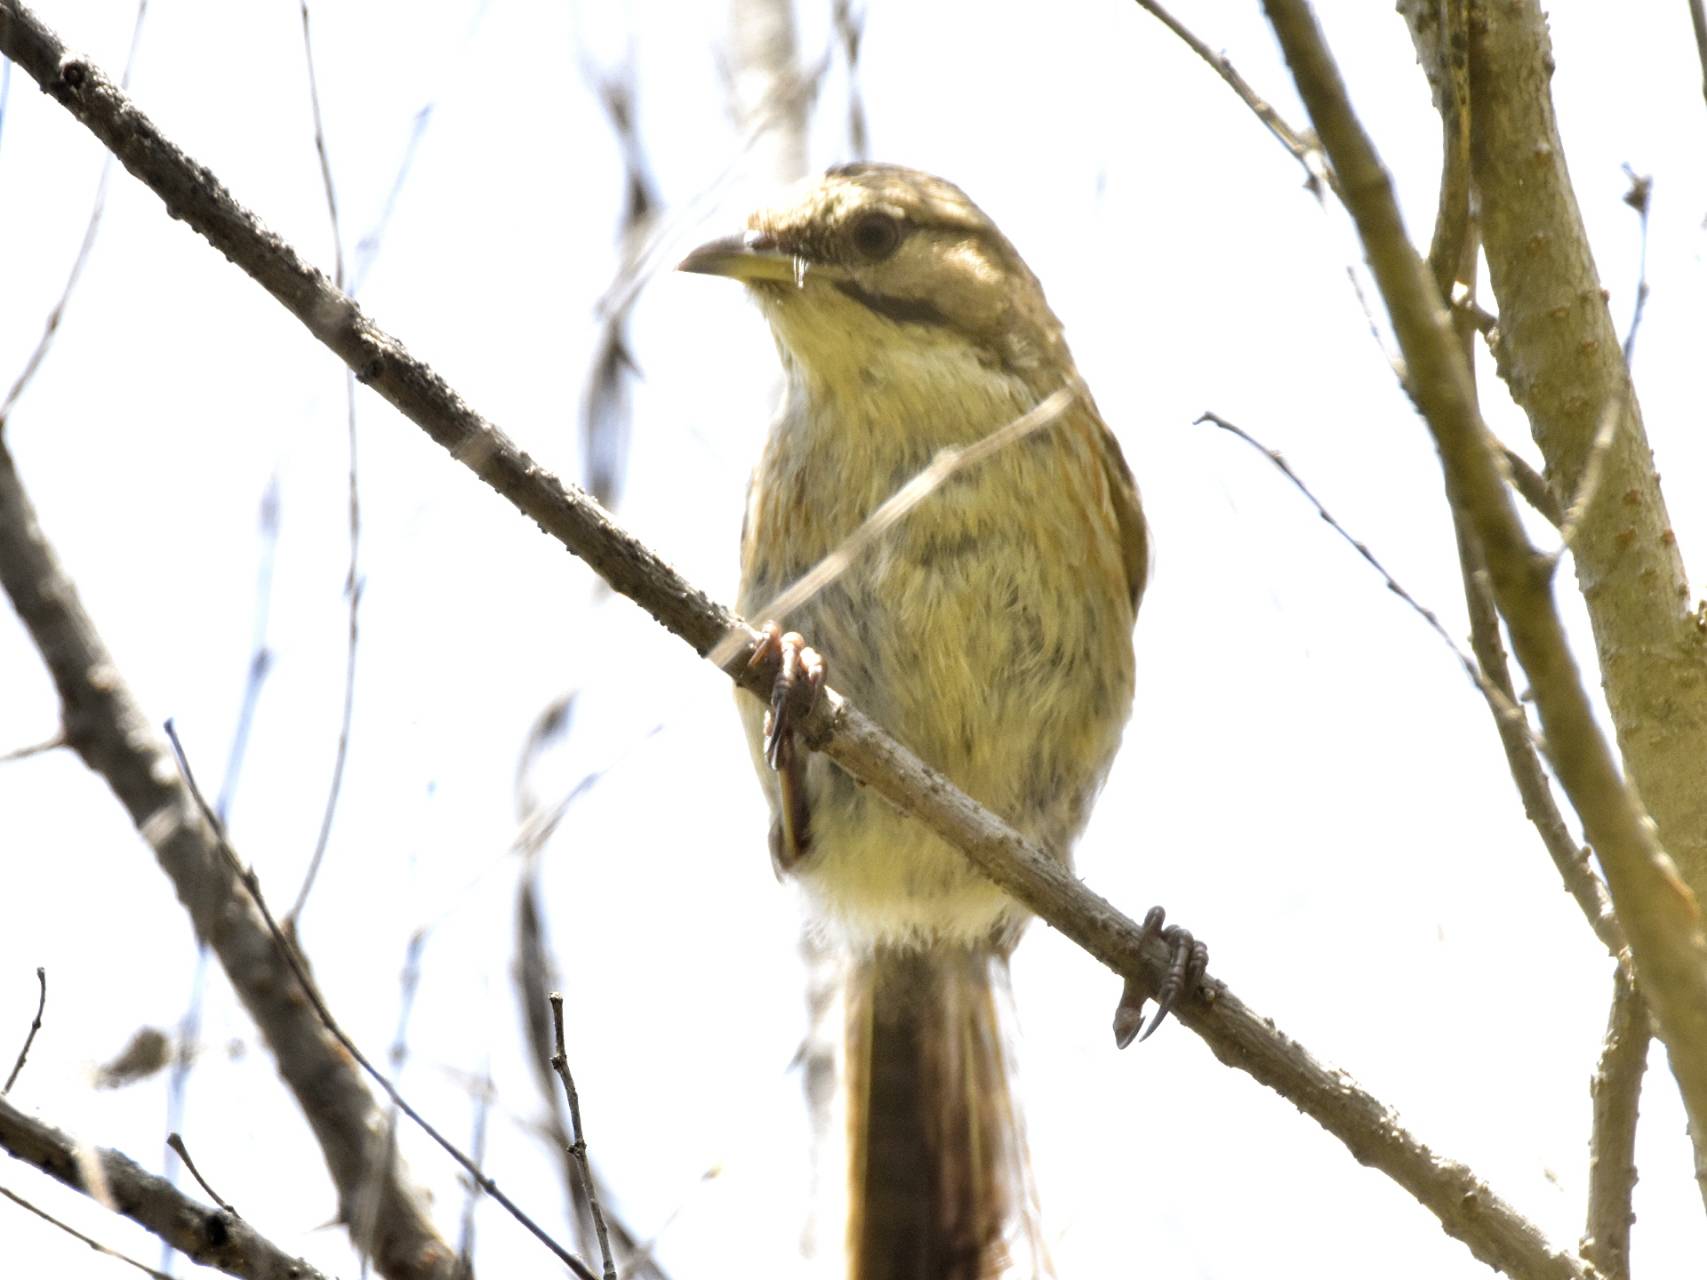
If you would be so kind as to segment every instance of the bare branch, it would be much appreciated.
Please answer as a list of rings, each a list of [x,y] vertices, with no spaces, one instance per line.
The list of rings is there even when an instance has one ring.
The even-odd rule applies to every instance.
[[[1367,546],[1347,531],[1325,507],[1279,452],[1268,448],[1241,428],[1211,412],[1205,412],[1193,425],[1210,422],[1256,448],[1287,478],[1312,505],[1321,519],[1337,532],[1383,579],[1388,590],[1406,603],[1428,626],[1457,659],[1471,681],[1485,697],[1497,721],[1511,725],[1528,737],[1533,734],[1513,695],[1490,682],[1474,659],[1460,648],[1458,643],[1446,630],[1435,613],[1421,604],[1391,574]]]
[[[0,765],[11,763],[61,748],[69,745],[62,731],[50,738],[41,742],[28,745],[0,754]]]
[[[352,722],[362,585],[359,577],[360,515],[355,389],[352,376],[345,371],[346,413],[349,458],[347,502],[350,552],[345,587],[348,614],[344,690],[332,776],[315,847],[297,897],[285,916],[295,928],[324,858],[338,804],[348,757]],[[345,270],[340,219],[322,117],[310,28],[309,0],[300,0],[301,24],[314,131],[314,140],[328,211],[334,254],[334,282],[341,291],[345,285]]]
[[[1470,150],[1471,105],[1468,63],[1469,0],[1442,0],[1430,16],[1446,28],[1432,46],[1437,64],[1426,69],[1443,125],[1443,160],[1436,219],[1428,260],[1440,297],[1451,300],[1454,284],[1474,282],[1476,241],[1471,213]]]
[[[333,240],[335,270],[334,281],[341,290],[345,285],[345,276],[339,215],[322,117],[310,28],[310,16],[307,0],[301,0],[300,9],[304,51],[314,132],[314,141],[327,205]]]
[[[1558,525],[1561,540],[1559,549],[1552,555],[1556,562],[1572,545],[1590,506],[1599,493],[1602,475],[1624,413],[1627,398],[1622,387],[1610,398],[1602,410],[1587,460],[1578,481],[1577,490]]]
[[[1262,451],[1314,506],[1319,514],[1385,579],[1387,587],[1415,610],[1456,656],[1489,705],[1526,812],[1536,826],[1565,883],[1598,936],[1616,959],[1626,953],[1627,945],[1603,884],[1588,865],[1588,851],[1573,841],[1557,809],[1537,753],[1541,745],[1518,703],[1499,636],[1497,618],[1487,583],[1487,570],[1479,544],[1463,513],[1454,513],[1471,621],[1474,658],[1463,653],[1432,612],[1418,603],[1387,571],[1365,545],[1351,536],[1331,515],[1278,452],[1270,450],[1240,428],[1208,412],[1197,421],[1210,421]]]
[[[212,1209],[188,1197],[164,1179],[151,1175],[116,1150],[84,1148],[68,1135],[26,1115],[0,1099],[0,1148],[74,1189],[93,1196],[88,1177],[92,1166],[104,1183],[105,1195],[99,1198],[199,1264],[250,1280],[325,1280],[321,1273],[300,1259],[292,1257],[260,1235],[242,1219],[223,1209]]]
[[[1591,850],[1574,840],[1556,802],[1532,734],[1527,731],[1527,719],[1519,726],[1496,714],[1495,725],[1526,815],[1535,827],[1564,884],[1599,939],[1615,959],[1628,957],[1628,942],[1605,887],[1590,865]],[[1466,512],[1454,510],[1454,520],[1471,629],[1471,647],[1485,676],[1513,701],[1517,698],[1501,636],[1484,553]]]
[[[568,1065],[563,1026],[563,997],[558,991],[549,994],[554,1034],[554,1050],[550,1062],[562,1081],[574,1139],[570,1151],[578,1165],[599,1245],[604,1271],[604,1280],[615,1280],[616,1271],[612,1257],[607,1229],[588,1161],[586,1144],[582,1130],[578,1094]]]
[[[399,1162],[381,1170],[371,1167],[366,1138],[379,1113],[345,1051],[300,995],[291,956],[271,931],[220,851],[222,843],[212,823],[204,819],[168,754],[121,677],[43,533],[6,450],[0,444],[0,581],[41,653],[58,688],[67,738],[87,764],[105,778],[174,885],[199,937],[213,948],[240,998],[273,1050],[280,1072],[309,1119],[338,1190],[342,1217],[349,1222],[365,1186],[380,1184],[388,1214],[374,1257],[384,1275],[400,1277],[450,1276],[455,1256],[433,1230],[421,1197]],[[0,8],[0,33],[12,15]]]
[[[0,1185],[0,1195],[39,1217],[102,1254],[114,1258],[131,1266],[156,1280],[174,1280],[174,1278],[106,1246],[47,1213],[34,1204]]]
[[[41,1026],[45,1007],[46,991],[45,968],[39,965],[36,970],[39,987],[38,1007],[32,1021],[24,1043],[10,1072],[3,1087],[0,1087],[0,1099],[6,1096],[17,1079],[26,1062],[28,1053]]]
[[[1509,471],[1511,482],[1526,502],[1556,528],[1560,527],[1564,518],[1558,499],[1545,479],[1523,457],[1508,446],[1499,444],[1499,451]]]
[[[518,775],[520,829],[516,844],[525,857],[517,892],[516,954],[513,970],[529,1059],[548,1110],[540,1132],[560,1160],[570,1214],[581,1250],[591,1253],[599,1232],[591,1212],[591,1197],[596,1194],[602,1203],[609,1198],[608,1189],[588,1157],[585,1167],[576,1158],[563,1095],[553,1077],[554,1032],[550,1022],[550,994],[557,981],[540,908],[537,878],[538,853],[571,802],[603,774],[585,776],[565,797],[546,809],[533,797],[525,775],[536,748],[552,731],[551,725],[563,723],[562,713],[566,703],[560,700],[536,721]],[[607,1209],[604,1213],[606,1231],[622,1264],[620,1274],[627,1280],[637,1277],[663,1280],[664,1273],[651,1256],[651,1245],[640,1241],[626,1223]]]
[[[262,894],[256,873],[243,865],[217,825],[215,816],[198,788],[170,720],[165,727],[186,785],[204,820],[214,831],[218,853],[240,882],[262,918],[272,942],[279,949],[299,989],[313,1009],[322,1028],[329,1033],[364,1072],[382,1088],[396,1109],[401,1111],[472,1176],[486,1193],[503,1206],[515,1219],[583,1280],[595,1280],[582,1262],[555,1241],[485,1176],[469,1157],[447,1139],[402,1097],[390,1080],[378,1070],[336,1022],[304,966],[297,944],[276,922]],[[384,1194],[369,1185],[359,1187],[355,1214],[346,1219],[362,1252],[372,1253],[372,1241],[386,1230]],[[383,1135],[384,1158],[376,1162],[371,1159],[372,1141],[363,1148],[370,1161],[385,1169],[397,1166],[393,1117],[377,1130]]]
[[[1476,111],[1471,160],[1485,254],[1500,317],[1495,366],[1527,418],[1552,490],[1563,501],[1581,490],[1607,404],[1622,397],[1621,416],[1591,503],[1571,543],[1574,572],[1593,628],[1606,700],[1629,779],[1658,826],[1660,840],[1699,900],[1707,898],[1707,654],[1641,413],[1569,177],[1549,89],[1555,60],[1539,0],[1517,0],[1479,8],[1470,33],[1470,68]],[[1435,0],[1401,0],[1421,55],[1431,34],[1425,20]],[[1638,972],[1644,990],[1652,975]]]
[[[172,210],[259,282],[369,384],[461,462],[702,655],[742,621],[709,599],[581,492],[556,480],[471,409],[439,378],[242,208],[207,171],[184,156],[88,61],[72,56],[14,0],[0,0],[0,49],[10,55],[106,143]],[[1200,994],[1174,1008],[1175,1018],[1201,1036],[1218,1057],[1276,1090],[1344,1142],[1360,1162],[1380,1167],[1426,1205],[1477,1256],[1525,1278],[1586,1278],[1591,1274],[1579,1260],[1555,1246],[1463,1166],[1441,1158],[1401,1127],[1392,1112],[1343,1074],[1318,1061],[1213,979],[1206,979]],[[1077,877],[920,762],[832,689],[827,691],[800,727],[800,737],[959,849],[985,874],[1114,972],[1158,986],[1166,975],[1171,950],[1080,882]],[[777,664],[748,665],[747,649],[725,671],[746,689],[768,695]]]
[[[1614,974],[1614,992],[1602,1054],[1591,1088],[1593,1107],[1587,1225],[1581,1252],[1609,1280],[1629,1280],[1630,1229],[1634,1219],[1632,1195],[1637,1178],[1634,1159],[1638,1106],[1650,1039],[1648,1010],[1626,966],[1620,965]]]
[[[347,607],[346,657],[343,696],[332,776],[313,853],[298,894],[286,916],[294,928],[314,884],[328,845],[346,768],[353,720],[353,705],[359,636],[359,614],[364,585],[359,574],[359,557],[361,524],[355,389],[354,376],[347,369],[345,375],[347,436],[349,455],[347,493],[349,559],[344,591]]]
[[[1139,6],[1150,13],[1179,38],[1223,79],[1275,137],[1304,168],[1311,189],[1319,192],[1319,183],[1324,180],[1338,194],[1338,180],[1326,163],[1326,157],[1313,139],[1307,139],[1285,121],[1283,117],[1244,80],[1224,54],[1217,53],[1155,0],[1136,0]]]
[[[113,158],[104,158],[85,232],[59,298],[46,319],[41,337],[4,400],[0,402],[0,431],[50,351],[65,312],[90,256],[104,212]],[[121,87],[128,87],[147,7],[147,0],[139,0],[124,72],[120,81]]]
[[[1640,237],[1638,276],[1635,301],[1631,320],[1622,349],[1626,366],[1632,365],[1637,336],[1650,290],[1648,285],[1646,272],[1653,180],[1652,175],[1638,175],[1628,163],[1622,167],[1631,184],[1624,197],[1624,202],[1636,211],[1639,217]]]
[[[240,778],[261,690],[272,665],[272,653],[268,644],[269,623],[273,581],[280,531],[280,505],[278,475],[274,473],[263,493],[260,506],[260,533],[261,551],[257,572],[250,656],[241,697],[239,714],[218,795],[214,808],[222,823],[227,822]]]
[[[219,1196],[199,1171],[191,1158],[180,1134],[175,1131],[168,1135],[167,1144],[174,1151],[196,1181],[209,1195],[220,1209],[235,1217],[241,1217],[232,1205]]]
[[[1350,105],[1335,64],[1304,0],[1264,0],[1266,10],[1316,128],[1333,161],[1405,356],[1409,391],[1423,412],[1442,456],[1449,499],[1468,513],[1487,556],[1491,588],[1530,683],[1553,765],[1599,858],[1615,905],[1631,943],[1644,993],[1656,1013],[1688,1111],[1700,1168],[1707,1169],[1707,954],[1696,898],[1679,878],[1597,725],[1554,603],[1549,563],[1527,541],[1478,410],[1465,362],[1434,282],[1406,235],[1388,175]]]

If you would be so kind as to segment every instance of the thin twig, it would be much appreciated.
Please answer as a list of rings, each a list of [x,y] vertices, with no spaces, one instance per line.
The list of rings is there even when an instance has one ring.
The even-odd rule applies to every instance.
[[[100,1253],[127,1264],[156,1280],[175,1280],[168,1273],[154,1269],[93,1239],[41,1209],[29,1201],[0,1185],[0,1195],[8,1199]]]
[[[583,1280],[597,1280],[592,1271],[578,1258],[560,1245],[479,1170],[473,1161],[408,1104],[388,1078],[377,1070],[336,1022],[315,985],[302,968],[294,945],[284,934],[269,910],[255,872],[239,860],[198,786],[171,721],[164,726],[185,783],[203,816],[214,831],[220,854],[251,897],[321,1023],[396,1106],[474,1178],[483,1189]]]
[[[346,658],[342,707],[331,781],[314,850],[302,884],[286,918],[294,923],[298,921],[317,876],[327,848],[346,770],[353,720],[353,705],[358,650],[360,605],[365,585],[359,576],[360,510],[354,374],[346,370],[347,434],[349,451],[348,510],[350,553],[345,585],[347,608]]]
[[[45,967],[37,966],[36,971],[39,987],[38,1006],[23,1045],[3,1087],[0,1087],[0,1097],[6,1096],[18,1077],[26,1062],[28,1053],[42,1025],[46,994]]]
[[[1429,257],[1430,272],[1442,297],[1453,297],[1453,328],[1475,393],[1474,347],[1477,333],[1490,331],[1493,321],[1475,304],[1478,229],[1471,214],[1469,174],[1470,110],[1468,54],[1468,7],[1465,0],[1447,0],[1442,7],[1446,28],[1438,45],[1437,102],[1443,122],[1443,169],[1439,207]],[[1573,839],[1557,806],[1527,715],[1521,725],[1497,713],[1493,719],[1520,799],[1564,883],[1598,937],[1616,960],[1628,964],[1628,945],[1604,885],[1591,867],[1591,851]],[[1466,512],[1455,507],[1453,521],[1471,633],[1471,649],[1481,673],[1515,706],[1517,699],[1503,643],[1481,543]],[[1502,444],[1501,449],[1515,488],[1559,525],[1558,506],[1544,480],[1518,455]]]
[[[538,864],[544,845],[571,805],[617,763],[582,777],[563,798],[548,807],[540,802],[529,775],[543,748],[569,725],[574,694],[558,698],[537,718],[531,729],[517,769],[518,834],[512,847],[524,857],[517,890],[515,982],[529,1059],[548,1110],[540,1134],[559,1158],[571,1218],[580,1250],[590,1254],[598,1245],[586,1187],[599,1189],[601,1204],[610,1199],[588,1157],[590,1177],[584,1176],[576,1159],[561,1092],[553,1073],[554,1036],[549,1023],[550,993],[556,982],[556,968],[551,957],[538,885]],[[620,1275],[664,1280],[664,1273],[650,1257],[650,1250],[618,1215],[606,1208],[605,1223],[614,1256],[623,1259]]]
[[[1319,516],[1359,553],[1361,557],[1383,577],[1386,587],[1419,615],[1456,657],[1469,678],[1489,703],[1496,717],[1533,736],[1534,731],[1512,697],[1489,681],[1474,658],[1465,652],[1446,630],[1433,611],[1421,605],[1385,568],[1366,545],[1351,535],[1327,510],[1279,452],[1268,448],[1241,428],[1211,412],[1205,412],[1193,425],[1210,422],[1227,431],[1263,453],[1291,482],[1315,508]]]
[[[67,746],[68,742],[63,729],[45,741],[18,748],[0,755],[0,765],[12,763]]]
[[[322,118],[310,29],[310,18],[307,0],[301,0],[300,8],[304,50],[314,131],[314,139],[333,236],[334,260],[334,281],[341,290],[344,286],[344,264],[342,251],[339,215]]]
[[[0,1100],[0,1149],[134,1221],[198,1264],[251,1280],[327,1280],[320,1271],[271,1243],[242,1218],[191,1199],[164,1179],[148,1173],[118,1151],[84,1146],[68,1135]]]
[[[1649,292],[1646,269],[1650,209],[1653,180],[1650,176],[1638,176],[1627,163],[1623,168],[1632,185],[1623,200],[1639,213],[1640,243],[1637,284],[1632,318],[1622,347],[1626,376],[1603,406],[1584,466],[1580,474],[1576,494],[1558,524],[1561,540],[1555,561],[1570,549],[1590,505],[1598,491],[1607,459],[1633,394],[1629,373],[1633,360],[1639,330]]]
[[[588,1161],[586,1144],[583,1133],[577,1092],[568,1064],[565,1043],[563,1017],[563,998],[560,992],[552,992],[549,997],[552,1012],[555,1050],[551,1059],[551,1065],[561,1078],[568,1106],[574,1140],[570,1150],[578,1164],[598,1239],[604,1270],[604,1280],[615,1280],[616,1272],[610,1249],[607,1230]]]
[[[889,497],[813,567],[754,613],[760,619],[779,619],[804,604],[841,577],[854,561],[915,507],[963,469],[975,465],[1023,437],[1053,424],[1071,406],[1078,390],[1064,388],[1053,393],[1034,408],[976,442],[964,447],[948,446],[938,451],[931,463]],[[715,665],[725,666],[748,641],[743,629],[731,629],[706,657]]]
[[[242,1217],[232,1205],[219,1196],[199,1171],[189,1154],[180,1134],[175,1131],[168,1135],[167,1144],[174,1151],[195,1180],[208,1194],[221,1209],[236,1217]]]
[[[1560,545],[1550,558],[1555,564],[1570,549],[1583,520],[1599,489],[1603,470],[1627,408],[1628,394],[1621,387],[1603,406],[1575,494],[1559,523]]]
[[[1471,108],[1468,57],[1469,0],[1443,0],[1441,7],[1447,31],[1439,43],[1441,64],[1434,73],[1438,78],[1437,100],[1443,128],[1443,163],[1436,219],[1428,260],[1442,299],[1453,298],[1453,285],[1468,276],[1474,281],[1475,268],[1470,200],[1471,193],[1470,172]]]
[[[207,169],[183,154],[90,63],[67,55],[62,44],[15,0],[0,0],[0,44],[189,224],[268,291],[372,387],[463,464],[703,656],[742,621],[713,601],[577,490],[561,483],[473,410],[429,367],[411,355],[231,197]],[[1202,1037],[1217,1057],[1275,1090],[1341,1140],[1363,1162],[1380,1168],[1423,1203],[1476,1254],[1527,1277],[1587,1277],[1583,1264],[1551,1242],[1464,1166],[1443,1158],[1401,1127],[1390,1108],[1294,1043],[1211,976],[1198,995],[1175,1008],[1176,1019]],[[980,871],[1117,974],[1159,985],[1171,961],[1170,950],[1054,860],[902,748],[831,688],[826,690],[801,724],[801,738],[964,854]],[[775,662],[751,665],[741,653],[724,671],[743,688],[766,697],[776,677]],[[16,551],[0,519],[0,573]],[[0,451],[0,498],[6,497],[8,462]]]
[[[1646,273],[1652,193],[1654,178],[1650,175],[1638,175],[1627,162],[1622,167],[1630,182],[1630,187],[1623,198],[1625,203],[1637,211],[1639,217],[1640,237],[1638,280],[1631,322],[1623,346],[1626,367],[1632,365],[1636,339],[1650,291]],[[1692,0],[1692,4],[1699,4],[1700,0]]]
[[[481,1165],[485,1164],[488,1120],[495,1093],[489,1061],[480,1088],[474,1091],[475,1109],[471,1148],[473,1161]],[[481,1188],[471,1181],[465,1181],[466,1194],[460,1224],[457,1251],[462,1272],[465,1277],[472,1277],[476,1213],[481,1194]]]
[[[204,1005],[210,946],[204,938],[199,938],[190,994],[179,1026],[175,1044],[169,1042],[164,1046],[171,1054],[171,1069],[167,1084],[167,1108],[166,1125],[169,1132],[178,1131],[184,1127],[188,1098],[188,1083],[197,1056]],[[165,1176],[173,1185],[177,1185],[180,1160],[169,1144],[164,1162]],[[162,1259],[162,1267],[172,1267],[170,1246],[165,1244]]]
[[[1224,53],[1215,52],[1169,12],[1153,0],[1136,0],[1139,6],[1157,18],[1220,76],[1298,162],[1304,167],[1311,190],[1318,190],[1322,180],[1338,194],[1338,181],[1320,147],[1290,126],[1268,101],[1258,95],[1236,70]]]
[[[808,115],[801,105],[814,99],[831,62],[828,52],[812,66],[794,74],[774,76],[758,100],[735,112],[742,120],[742,136],[722,170],[687,199],[653,219],[651,230],[633,257],[633,270],[619,275],[598,302],[594,312],[601,317],[622,311],[649,282],[680,255],[675,249],[685,229],[702,218],[707,207],[719,200],[739,175],[748,158],[781,123],[793,128]],[[791,172],[787,176],[769,175],[773,181],[789,181],[803,175]]]
[[[604,505],[614,509],[625,482],[632,427],[631,383],[640,374],[626,335],[639,290],[626,294],[621,307],[599,308],[600,333],[582,401],[580,425],[583,485]],[[661,204],[639,132],[634,49],[631,42],[622,65],[611,72],[598,68],[583,41],[579,41],[581,77],[602,106],[623,160],[623,196],[619,230],[619,261],[610,293],[639,268],[650,230]]]
[[[250,654],[237,720],[215,808],[222,822],[229,822],[230,809],[241,774],[261,690],[272,665],[272,651],[267,643],[273,582],[280,532],[280,501],[279,478],[275,471],[263,493],[260,506],[260,555],[257,570]]]
[[[1497,446],[1509,472],[1510,481],[1524,499],[1555,528],[1561,527],[1564,516],[1557,499],[1546,479],[1524,458],[1502,442]]]
[[[1648,1009],[1627,966],[1620,964],[1615,971],[1613,996],[1602,1054],[1591,1087],[1593,1106],[1587,1224],[1581,1252],[1609,1280],[1629,1280],[1630,1229],[1634,1219],[1631,1197],[1638,1177],[1634,1161],[1639,1099],[1650,1039]]]
[[[333,771],[315,847],[298,894],[285,919],[297,923],[326,852],[346,770],[352,723],[362,585],[359,577],[360,515],[358,472],[358,445],[354,375],[345,370],[347,432],[349,455],[348,490],[349,559],[345,587],[348,614],[344,689]],[[308,0],[301,0],[300,7],[316,149],[326,198],[334,250],[334,283],[343,289],[344,265],[340,220],[322,118],[309,25]]]
[[[453,64],[464,58],[490,6],[491,0],[479,0],[464,29],[461,44],[449,66],[440,70],[433,91],[412,117],[410,131],[380,212],[370,229],[359,238],[355,247],[348,291],[352,297],[360,293],[370,270],[376,261],[401,199],[402,193],[430,126],[442,94],[441,85],[462,70]]]
[[[427,928],[418,928],[412,935],[406,947],[405,958],[399,977],[400,993],[398,1020],[388,1052],[389,1079],[399,1080],[408,1057],[408,1029],[420,982],[420,958],[428,936]],[[382,1205],[379,1194],[370,1193],[361,1201],[352,1227],[352,1234],[364,1256],[370,1251],[369,1242],[377,1233]],[[395,1104],[389,1111],[382,1132],[374,1139],[381,1164],[388,1164],[395,1158],[397,1149],[397,1110]],[[483,1162],[477,1152],[471,1159],[478,1165]]]
[[[1525,813],[1537,831],[1564,884],[1598,938],[1615,959],[1628,960],[1628,943],[1604,884],[1591,865],[1592,851],[1574,839],[1559,809],[1533,735],[1513,723],[1497,714],[1493,720]],[[1454,510],[1454,523],[1471,627],[1472,650],[1482,671],[1511,701],[1516,698],[1481,545],[1466,513]]]

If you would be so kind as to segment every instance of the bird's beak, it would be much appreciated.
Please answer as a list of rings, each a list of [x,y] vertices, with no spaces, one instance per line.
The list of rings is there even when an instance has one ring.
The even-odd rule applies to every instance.
[[[802,266],[793,254],[780,250],[769,235],[758,231],[747,231],[711,241],[694,250],[676,266],[678,271],[727,277],[747,282],[757,281],[798,282]]]

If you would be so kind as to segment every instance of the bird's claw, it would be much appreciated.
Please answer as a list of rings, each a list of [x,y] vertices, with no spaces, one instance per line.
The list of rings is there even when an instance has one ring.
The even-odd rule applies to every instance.
[[[1167,943],[1171,951],[1170,964],[1159,988],[1152,993],[1147,982],[1128,977],[1114,1017],[1113,1029],[1118,1049],[1146,1039],[1153,1033],[1181,997],[1196,992],[1206,972],[1208,959],[1207,947],[1181,926],[1164,926],[1165,913],[1159,905],[1148,912],[1141,927],[1141,947],[1156,937]],[[1157,1007],[1146,1024],[1143,1017],[1143,1006],[1153,997]]]
[[[766,761],[773,770],[784,770],[794,758],[794,730],[797,720],[811,711],[825,685],[825,668],[821,656],[807,644],[798,632],[783,633],[778,623],[771,621],[760,627],[761,637],[749,664],[756,667],[775,655],[778,660],[778,673],[773,684],[769,711],[766,716],[764,750]]]

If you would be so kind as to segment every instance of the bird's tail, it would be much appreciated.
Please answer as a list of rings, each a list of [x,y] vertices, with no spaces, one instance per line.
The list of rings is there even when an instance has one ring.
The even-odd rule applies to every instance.
[[[998,1021],[998,995],[1006,997],[1007,958],[984,948],[879,948],[851,963],[846,993],[845,1088],[849,1131],[849,1280],[980,1280],[1048,1274],[1038,1234],[1022,1126],[1010,1089],[1005,1049]]]

